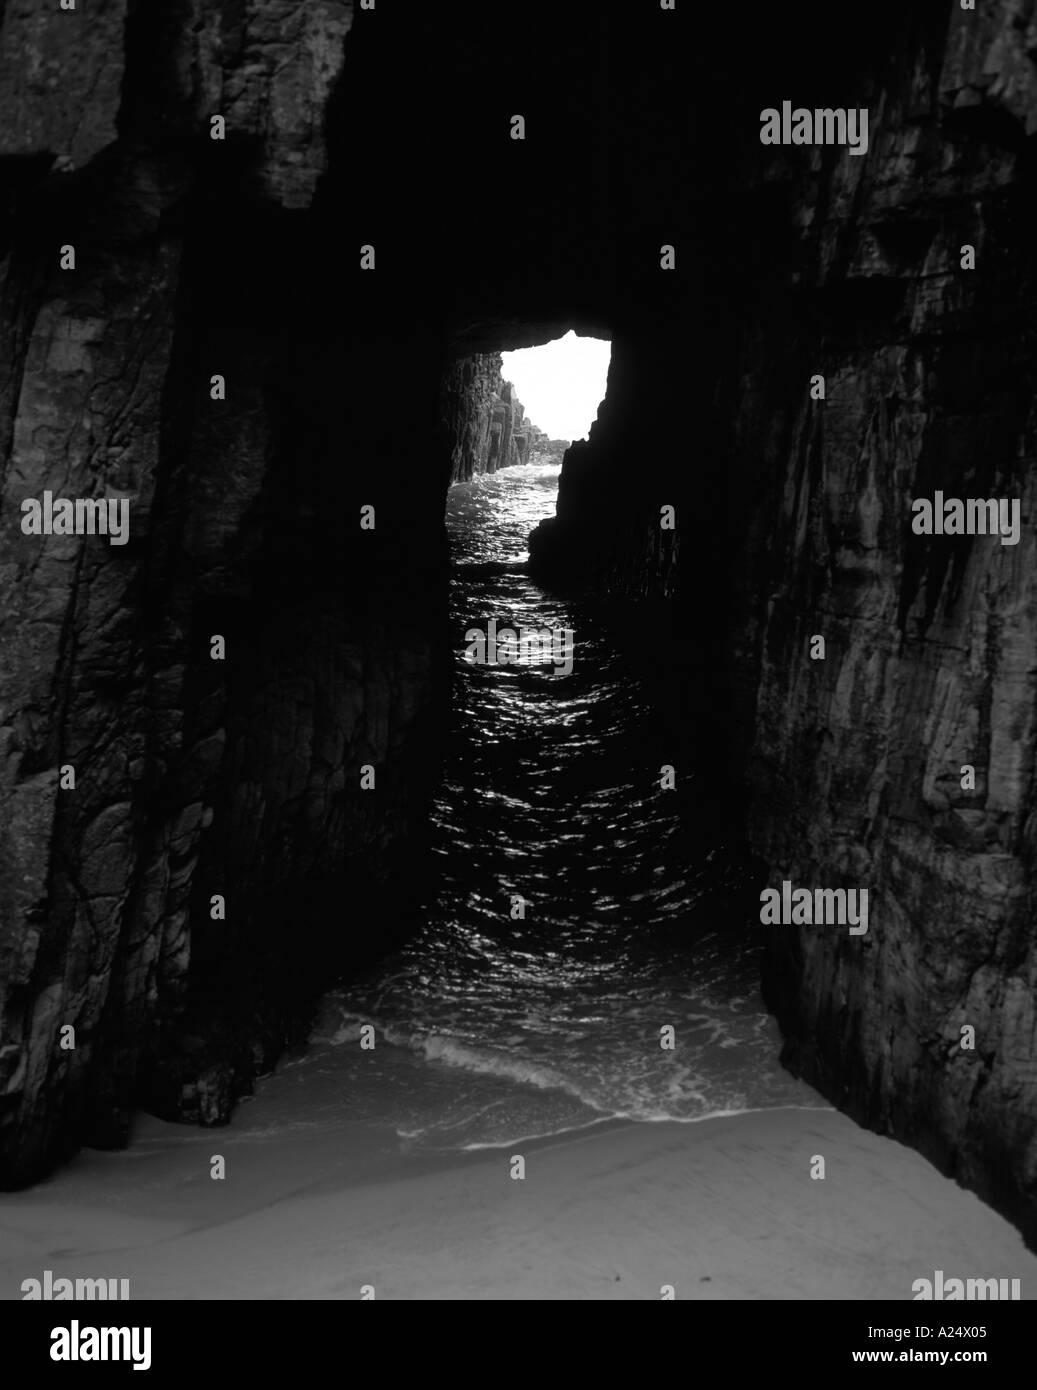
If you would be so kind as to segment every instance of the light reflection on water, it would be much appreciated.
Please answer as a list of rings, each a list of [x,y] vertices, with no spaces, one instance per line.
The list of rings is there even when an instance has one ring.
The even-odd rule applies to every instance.
[[[694,776],[682,774],[677,791],[661,791],[658,771],[673,756],[627,656],[620,657],[596,622],[531,581],[521,570],[528,532],[555,506],[557,468],[529,465],[452,488],[446,520],[456,567],[451,589],[456,668],[454,727],[446,769],[433,811],[438,879],[430,892],[424,930],[366,981],[327,996],[315,1035],[323,1061],[345,1069],[351,1114],[394,1125],[407,1142],[438,1148],[503,1143],[619,1115],[647,1119],[696,1119],[711,1113],[802,1103],[802,1088],[777,1066],[778,1035],[758,996],[756,948],[729,903],[746,870],[717,838],[706,809],[698,812]],[[493,619],[502,627],[569,628],[575,631],[574,671],[564,677],[549,667],[477,666],[463,660],[465,630]],[[356,1043],[362,1021],[376,1025],[375,1051],[362,1053]],[[661,1048],[661,1028],[676,1029],[676,1049]],[[514,897],[524,901],[524,919],[512,920]]]

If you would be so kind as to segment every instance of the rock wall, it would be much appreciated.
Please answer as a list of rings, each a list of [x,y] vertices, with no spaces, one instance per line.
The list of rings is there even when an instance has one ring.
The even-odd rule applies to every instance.
[[[741,550],[735,659],[753,674],[750,834],[774,881],[870,888],[872,926],[861,940],[833,930],[786,929],[771,936],[765,991],[786,1033],[786,1062],[862,1121],[920,1146],[943,1167],[993,1201],[1037,1240],[1037,951],[1034,855],[1037,848],[1037,584],[1037,459],[1034,448],[1036,359],[1025,328],[1037,300],[1037,187],[1029,137],[1037,126],[1032,37],[1013,5],[902,27],[894,60],[857,89],[875,118],[868,156],[822,162],[806,176],[820,186],[818,218],[799,227],[782,278],[796,300],[811,300],[813,328],[792,342],[781,368],[760,340],[744,343],[733,447],[734,471],[763,500]],[[1024,522],[1016,546],[988,536],[922,536],[911,531],[911,500],[941,489],[949,497],[1019,498]],[[788,166],[775,175],[795,202],[804,196],[804,170]],[[826,401],[810,402],[802,386],[815,371],[825,376]],[[826,634],[826,660],[804,660],[814,633]],[[961,268],[965,246],[975,247],[976,270]],[[975,1051],[961,1046],[964,1026],[975,1028]]]
[[[458,360],[444,373],[441,410],[443,428],[449,441],[450,465],[450,484],[469,481],[476,475],[497,472],[500,468],[528,463],[547,435],[528,420],[512,383],[504,381],[501,372],[503,359],[499,353],[480,353]]]
[[[747,836],[765,866],[763,884],[869,888],[868,935],[809,925],[768,928],[764,991],[786,1037],[784,1061],[861,1122],[913,1145],[1002,1210],[1037,1242],[1037,949],[1034,859],[1037,842],[1037,587],[1033,581],[1037,505],[1032,320],[1036,287],[1034,6],[1001,3],[974,13],[937,3],[897,16],[885,10],[855,49],[840,48],[822,80],[808,66],[810,22],[775,35],[782,83],[752,64],[728,74],[748,98],[730,116],[743,132],[712,188],[724,213],[722,238],[704,240],[704,259],[726,291],[704,287],[702,313],[714,361],[699,363],[689,387],[637,331],[614,342],[608,402],[589,440],[566,454],[556,517],[531,537],[532,565],[547,577],[570,575],[626,601],[668,603],[676,630],[698,630],[708,683],[733,785],[745,788]],[[868,153],[760,145],[759,111],[787,97],[806,106],[868,107],[872,128]],[[1021,540],[913,534],[910,501],[939,489],[949,497],[1005,497],[1021,501]],[[674,468],[658,416],[683,388],[685,416],[697,422],[693,469]],[[677,529],[660,528],[660,507],[676,505]],[[825,660],[809,659],[812,636],[825,635]],[[825,399],[811,400],[812,376],[824,375]],[[975,247],[975,270],[962,269],[965,246]],[[975,1028],[975,1050],[962,1048],[965,1025]],[[644,465],[631,486],[634,452]]]
[[[304,1026],[313,991],[405,931],[436,741],[428,731],[443,711],[446,552],[433,518],[443,491],[426,459],[442,361],[438,337],[418,326],[380,341],[360,292],[349,294],[356,338],[325,317],[316,277],[334,237],[309,208],[326,162],[324,116],[348,49],[351,2],[212,4],[54,7],[8,4],[0,31],[4,207],[0,363],[0,1183],[25,1182],[80,1143],[121,1144],[135,1103],[168,1116],[220,1123],[254,1078]],[[22,534],[22,501],[53,495],[129,499],[129,543],[116,547],[100,536]],[[420,383],[397,401],[394,366],[402,352]],[[341,463],[362,456],[383,461],[377,476]],[[362,506],[373,507],[382,529],[361,530]],[[211,115],[225,116],[226,140],[211,139]],[[64,1026],[74,1027],[75,1050],[58,1045]],[[361,789],[363,768],[374,770],[377,788]],[[351,409],[328,411],[346,392]]]

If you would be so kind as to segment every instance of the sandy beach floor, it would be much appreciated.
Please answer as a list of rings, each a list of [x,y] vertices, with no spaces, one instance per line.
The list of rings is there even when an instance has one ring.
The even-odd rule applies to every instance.
[[[912,1282],[941,1268],[947,1276],[1020,1278],[1023,1299],[1037,1294],[1037,1261],[1009,1224],[906,1147],[861,1129],[838,1112],[815,1108],[772,1110],[685,1124],[608,1124],[556,1139],[450,1157],[406,1154],[393,1133],[375,1141],[369,1128],[299,1121],[288,1133],[264,1125],[261,1103],[240,1129],[194,1131],[142,1117],[132,1148],[120,1154],[86,1153],[49,1181],[23,1193],[0,1195],[0,1299],[21,1298],[21,1281],[50,1269],[55,1277],[129,1278],[132,1299],[358,1299],[365,1284],[381,1299],[660,1299],[663,1285],[673,1285],[677,1299],[912,1299]],[[226,1159],[226,1179],[210,1178],[209,1158],[218,1152]],[[826,1179],[810,1179],[812,1156],[825,1157]],[[510,1177],[515,1153],[525,1157],[525,1178]]]

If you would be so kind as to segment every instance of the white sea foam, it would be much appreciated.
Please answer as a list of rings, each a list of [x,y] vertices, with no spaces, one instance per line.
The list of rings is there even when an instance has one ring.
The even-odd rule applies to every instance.
[[[684,1024],[688,1057],[661,1051],[646,1027],[633,1029],[624,1013],[595,1015],[577,1032],[560,1019],[543,1019],[526,1035],[501,1026],[493,1046],[425,1025],[414,1027],[357,1010],[336,999],[321,1039],[334,1048],[356,1048],[363,1024],[375,1028],[376,1048],[396,1049],[431,1066],[427,1093],[413,1070],[395,1080],[398,1090],[406,1092],[409,1121],[396,1129],[407,1142],[424,1142],[453,1133],[467,1142],[446,1145],[453,1148],[494,1147],[516,1139],[570,1131],[601,1119],[647,1122],[689,1121],[782,1106],[798,1084],[775,1067],[772,1107],[757,1104],[769,1089],[754,1046],[743,1056],[736,1050],[747,1038],[726,1037],[722,1020],[696,1012]],[[444,1090],[434,1077],[437,1068],[448,1068],[470,1078],[497,1079],[505,1086],[487,1103],[485,1087]],[[734,1065],[718,1069],[715,1064],[717,1042],[731,1044],[723,1053]],[[544,1102],[533,1102],[530,1092],[542,1093]],[[358,1063],[358,1078],[368,1075]],[[382,1064],[393,1065],[382,1051]]]

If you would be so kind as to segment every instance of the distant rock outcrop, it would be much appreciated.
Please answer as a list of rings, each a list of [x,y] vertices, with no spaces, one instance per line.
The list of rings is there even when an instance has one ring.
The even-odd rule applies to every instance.
[[[571,441],[560,439],[541,439],[535,443],[529,462],[541,464],[554,463],[560,467],[565,453],[570,446]]]
[[[466,482],[481,473],[493,473],[504,467],[527,463],[550,444],[558,444],[562,441],[548,441],[545,433],[525,417],[525,410],[518,398],[513,384],[503,380],[501,372],[503,362],[500,353],[484,353],[464,358],[456,362],[448,373],[443,387],[442,412],[450,443],[450,483]]]

